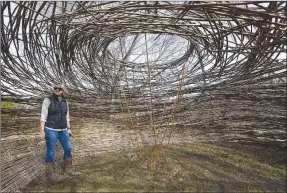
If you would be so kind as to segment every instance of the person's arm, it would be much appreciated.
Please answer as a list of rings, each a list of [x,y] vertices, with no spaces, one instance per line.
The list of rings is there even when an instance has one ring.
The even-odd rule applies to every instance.
[[[50,103],[50,102],[49,98],[45,98],[47,99],[44,99],[42,106],[41,114],[40,123],[40,137],[42,138],[46,137],[44,135],[44,130],[45,124],[48,114],[48,110]]]
[[[40,121],[40,131],[44,131],[45,123],[44,121]]]
[[[67,113],[66,117],[67,121],[67,127],[68,129],[72,127],[70,127],[70,122],[69,109],[68,101],[66,101],[67,105]]]
[[[68,101],[66,101],[67,103],[67,115],[66,116],[67,120],[67,124],[68,132],[69,136],[72,136],[71,126],[70,125],[70,121],[69,110]]]

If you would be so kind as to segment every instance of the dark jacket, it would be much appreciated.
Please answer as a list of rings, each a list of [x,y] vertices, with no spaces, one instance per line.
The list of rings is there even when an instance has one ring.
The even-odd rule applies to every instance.
[[[58,98],[55,94],[52,94],[49,98],[51,103],[48,109],[48,114],[45,126],[48,127],[55,129],[62,129],[67,128],[67,117],[66,119],[68,107],[67,106],[67,102],[65,97],[62,97],[62,99],[60,102]]]

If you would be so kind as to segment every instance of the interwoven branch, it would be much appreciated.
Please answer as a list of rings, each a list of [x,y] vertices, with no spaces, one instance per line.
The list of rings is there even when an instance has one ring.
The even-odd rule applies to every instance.
[[[26,127],[38,118],[41,102],[51,91],[54,82],[63,82],[68,86],[72,117],[96,117],[111,121],[121,120],[126,129],[137,130],[153,130],[155,139],[161,130],[165,135],[154,143],[168,141],[174,128],[197,130],[208,140],[231,142],[259,143],[286,147],[286,33],[287,27],[286,18],[286,2],[275,1],[269,2],[207,2],[194,2],[190,1],[180,2],[157,1],[151,2],[136,1],[112,2],[48,2],[6,2],[1,3],[1,101],[11,101],[22,105],[26,108],[2,108],[1,113],[9,116],[28,117],[35,119],[17,119],[12,121],[7,118],[2,121],[2,136],[7,137],[17,133],[17,128],[25,123]],[[14,187],[7,185],[6,189]]]

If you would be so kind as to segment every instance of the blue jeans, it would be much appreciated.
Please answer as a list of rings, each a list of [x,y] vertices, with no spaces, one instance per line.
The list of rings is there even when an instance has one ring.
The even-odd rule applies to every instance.
[[[67,130],[62,131],[58,131],[52,130],[45,128],[44,131],[45,131],[46,147],[47,148],[45,161],[46,163],[53,162],[54,160],[54,155],[56,147],[57,141],[58,140],[59,140],[64,150],[64,159],[67,159],[72,157],[71,153],[72,149],[70,141],[70,138]]]

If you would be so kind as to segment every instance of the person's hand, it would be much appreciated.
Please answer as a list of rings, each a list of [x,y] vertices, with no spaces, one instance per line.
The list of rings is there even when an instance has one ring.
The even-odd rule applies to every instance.
[[[68,132],[69,136],[72,136],[72,132],[71,129],[68,129]]]
[[[44,140],[45,138],[45,131],[44,130],[40,130],[40,138]]]

